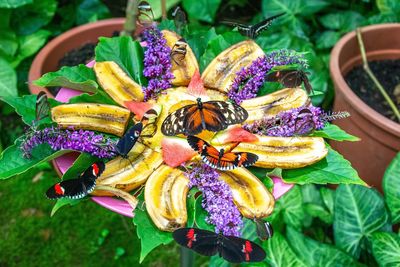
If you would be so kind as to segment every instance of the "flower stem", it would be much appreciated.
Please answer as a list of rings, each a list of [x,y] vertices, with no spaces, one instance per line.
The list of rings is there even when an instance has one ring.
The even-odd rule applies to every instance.
[[[185,267],[193,267],[194,265],[195,257],[194,253],[190,250],[184,247],[181,247],[180,250],[180,266]]]
[[[126,17],[123,30],[120,32],[120,36],[131,36],[135,31],[136,27],[136,23],[138,12],[138,5],[137,0],[128,0],[126,10]]]
[[[374,83],[391,108],[396,116],[398,121],[400,121],[400,113],[396,106],[387,93],[381,84],[371,70],[369,66],[366,54],[364,45],[361,34],[361,29],[357,27],[356,32],[358,41],[362,58],[363,63],[363,67],[366,72]]]
[[[166,2],[166,0],[161,0],[162,14],[162,20],[166,20],[167,18]]]

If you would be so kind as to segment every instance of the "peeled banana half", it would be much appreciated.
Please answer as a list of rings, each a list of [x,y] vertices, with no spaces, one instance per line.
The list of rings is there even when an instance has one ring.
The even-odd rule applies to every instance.
[[[57,106],[52,108],[51,111],[52,120],[57,123],[60,127],[65,128],[72,127],[76,129],[94,130],[119,136],[123,136],[130,117],[130,111],[124,108],[111,105],[90,103],[79,103],[77,104],[66,104]]]
[[[151,174],[146,183],[145,190],[145,198],[146,210],[154,223],[161,231],[169,231],[171,232],[186,225],[187,219],[186,201],[187,197],[189,180],[184,174],[183,172],[178,169],[169,167],[169,166],[163,164]]]

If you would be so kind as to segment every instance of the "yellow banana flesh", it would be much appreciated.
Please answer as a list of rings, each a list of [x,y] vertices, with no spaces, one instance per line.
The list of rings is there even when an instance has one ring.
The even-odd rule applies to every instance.
[[[97,80],[101,86],[119,105],[124,106],[124,101],[143,101],[144,95],[140,85],[131,79],[121,68],[118,64],[112,61],[105,61],[103,62],[96,62],[94,66],[94,70],[97,76]]]
[[[161,231],[169,231],[171,232],[178,228],[184,227],[186,223],[187,219],[186,201],[188,189],[189,180],[183,173],[183,172],[175,168],[172,168],[166,165],[161,165],[147,180],[145,188],[145,196],[146,210],[154,223]]]
[[[79,129],[94,130],[119,136],[122,136],[128,123],[130,115],[130,111],[124,108],[111,105],[88,103],[80,103],[76,104],[66,104],[57,106],[51,109],[52,120],[57,123],[60,127],[65,128],[72,127],[75,129]]]
[[[188,44],[186,46],[186,53],[183,60],[173,60],[171,56],[172,69],[171,70],[174,77],[172,81],[172,85],[177,86],[186,86],[189,84],[192,77],[196,69],[199,69],[198,63],[196,58],[192,50]],[[167,30],[163,30],[162,33],[166,40],[167,44],[172,50],[177,41],[181,39],[182,37],[175,33]]]
[[[299,88],[286,88],[267,95],[246,100],[241,103],[241,107],[245,108],[249,115],[245,123],[250,123],[254,121],[262,119],[266,117],[272,117],[276,115],[280,112],[299,107],[304,106],[309,104],[309,99],[307,93],[303,90]]]
[[[255,42],[251,40],[247,40],[239,43],[228,48],[219,54],[208,66],[204,71],[201,78],[202,78],[205,87],[208,88],[216,89],[222,92],[228,92],[233,81],[236,76],[236,74],[241,68],[249,66],[253,61],[260,57],[264,56],[264,52]]]
[[[246,169],[244,168],[238,168],[231,171],[221,172],[219,179],[227,183],[231,190],[234,202],[243,216],[250,219],[266,217],[271,214],[274,208],[275,201],[273,196],[259,179]]]
[[[138,203],[138,202],[137,198],[124,191],[115,188],[110,186],[102,185],[97,185],[94,192],[95,192],[95,195],[106,195],[117,196],[123,199],[129,203],[129,204],[134,211],[136,207]]]

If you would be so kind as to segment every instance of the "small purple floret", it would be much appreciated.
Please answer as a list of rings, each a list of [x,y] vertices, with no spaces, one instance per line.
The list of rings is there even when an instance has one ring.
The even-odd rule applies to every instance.
[[[228,97],[239,104],[244,100],[256,97],[258,91],[263,85],[266,79],[266,75],[273,67],[291,65],[297,64],[304,68],[307,68],[307,62],[303,55],[297,54],[293,51],[283,49],[272,52],[263,57],[260,57],[254,61],[250,66],[242,68],[237,74],[228,92]]]
[[[37,146],[44,143],[49,144],[52,149],[56,151],[61,150],[73,150],[88,153],[99,158],[112,158],[117,155],[115,149],[116,143],[109,138],[106,137],[101,134],[96,134],[95,132],[87,130],[79,130],[61,129],[57,127],[50,127],[40,130],[35,130],[27,134],[26,137],[20,146],[25,158],[30,158],[32,149]]]
[[[242,226],[242,218],[240,212],[234,204],[233,201],[232,193],[228,185],[223,181],[219,179],[219,173],[214,169],[204,164],[199,167],[194,167],[190,172],[186,174],[190,180],[189,186],[191,187],[196,186],[201,191],[203,196],[202,207],[208,212],[207,223],[215,225],[215,231],[218,233],[222,233],[229,236],[240,236],[240,230]]]
[[[144,54],[144,69],[143,73],[146,78],[148,78],[148,86],[144,88],[144,100],[146,101],[152,98],[157,98],[158,95],[164,90],[171,88],[171,81],[174,77],[171,71],[172,66],[170,56],[171,49],[167,46],[166,41],[161,32],[157,27],[150,27],[143,32],[143,41],[146,41],[147,45],[146,50]]]

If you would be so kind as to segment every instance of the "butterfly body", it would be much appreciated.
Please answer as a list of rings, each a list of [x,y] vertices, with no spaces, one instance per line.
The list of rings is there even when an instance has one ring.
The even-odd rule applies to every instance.
[[[253,165],[258,159],[258,156],[254,154],[246,152],[228,152],[223,149],[218,151],[217,149],[198,137],[192,136],[188,136],[187,139],[189,144],[193,149],[199,153],[204,163],[216,169],[223,170],[230,170],[234,169],[238,167],[245,167]]]
[[[187,105],[168,115],[162,125],[161,130],[164,135],[170,136],[174,136],[178,134],[195,135],[205,130],[216,132],[225,129],[230,125],[240,123],[246,120],[248,116],[248,114],[246,110],[237,104],[223,101],[212,101],[202,102],[199,97],[196,104]]]
[[[181,228],[173,231],[173,237],[178,244],[193,250],[201,255],[210,256],[216,255],[218,253],[219,256],[232,263],[251,262],[258,262],[263,260],[266,255],[263,249],[255,243],[248,240],[232,236],[226,236],[209,231],[195,228]]]
[[[77,178],[73,179],[65,180],[61,182],[54,185],[47,190],[46,195],[49,199],[69,198],[70,199],[79,199],[84,197],[93,191],[96,185],[96,179],[101,175],[105,168],[104,162],[96,162],[91,165],[87,170]]]

